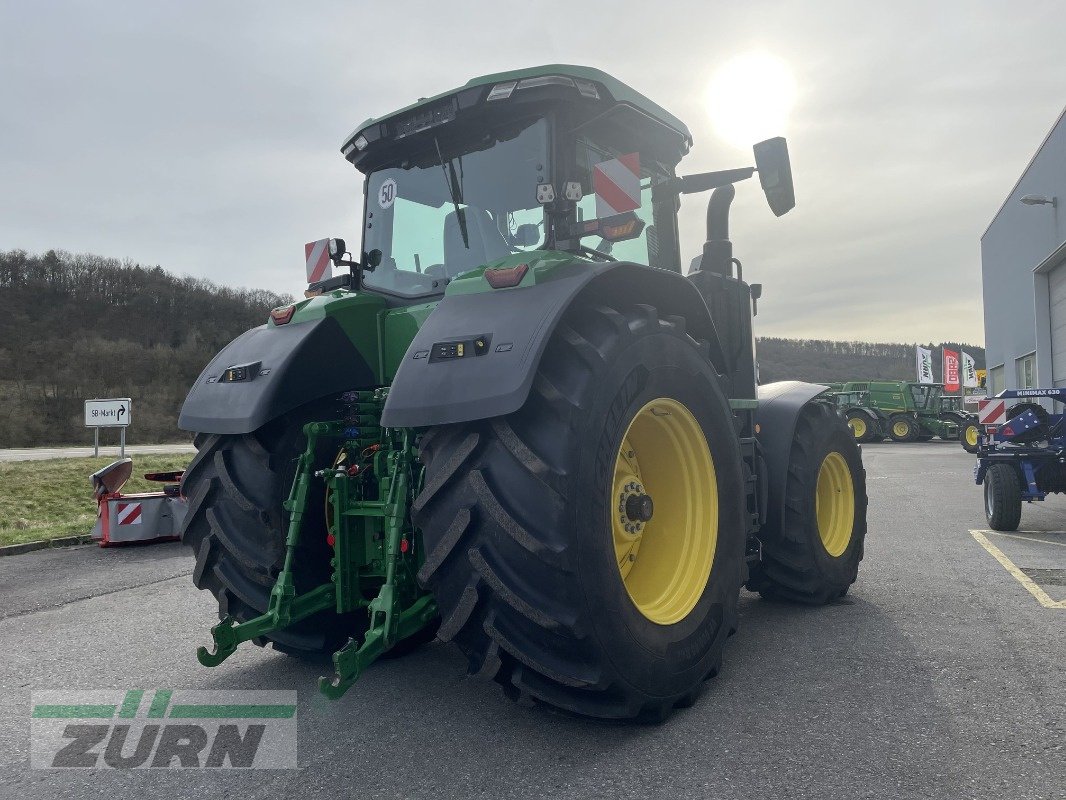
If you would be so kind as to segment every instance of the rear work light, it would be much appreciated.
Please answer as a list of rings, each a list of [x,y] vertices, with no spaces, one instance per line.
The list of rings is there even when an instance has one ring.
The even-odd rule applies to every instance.
[[[493,101],[509,99],[516,90],[520,90],[555,85],[576,88],[583,97],[599,101],[600,96],[597,86],[592,82],[559,75],[545,75],[523,79],[519,81],[508,81],[496,84],[491,89],[486,98],[487,101]]]
[[[496,84],[489,93],[486,99],[490,101],[500,100],[509,98],[517,85],[517,80],[504,83]]]
[[[517,88],[521,89],[534,88],[551,85],[558,85],[576,87],[573,79],[565,76],[557,75],[548,75],[524,79],[519,82]]]
[[[286,324],[291,321],[296,309],[296,305],[290,305],[273,309],[270,313],[270,317],[276,326]]]
[[[523,263],[512,267],[507,268],[485,269],[484,276],[491,287],[495,289],[504,288],[510,288],[518,285],[525,276],[528,270],[528,264]]]

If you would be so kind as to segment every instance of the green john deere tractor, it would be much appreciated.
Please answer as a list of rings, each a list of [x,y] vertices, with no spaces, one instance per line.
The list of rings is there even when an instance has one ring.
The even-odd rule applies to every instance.
[[[867,529],[865,475],[858,446],[821,386],[791,382],[756,387],[752,319],[761,286],[745,282],[727,234],[733,184],[757,173],[772,210],[779,216],[795,205],[785,140],[756,144],[754,167],[678,177],[676,167],[692,143],[688,127],[654,102],[597,69],[554,65],[487,76],[358,127],[344,142],[342,154],[364,177],[365,205],[361,246],[352,257],[341,240],[330,240],[330,257],[347,271],[311,286],[308,299],[272,311],[266,323],[239,336],[206,367],[185,401],[179,425],[194,434],[198,452],[182,480],[189,508],[181,538],[196,553],[195,584],[218,598],[221,620],[198,659],[216,665],[247,640],[293,654],[332,652],[335,673],[319,682],[325,695],[339,697],[377,657],[407,651],[435,636],[457,643],[472,672],[499,682],[506,693],[592,717],[659,719],[696,699],[703,681],[719,671],[725,641],[738,627],[738,595],[742,586],[768,597],[818,605],[840,598],[855,580]],[[697,269],[683,276],[676,218],[682,195],[712,190],[707,215],[708,236]]]
[[[964,448],[975,447],[971,452],[976,452],[976,420],[962,409],[961,398],[944,397],[942,384],[926,384],[902,381],[853,381],[830,385],[831,395],[846,418],[856,440],[860,442],[880,441],[887,437],[896,442],[928,441],[937,436],[945,440],[960,440]]]

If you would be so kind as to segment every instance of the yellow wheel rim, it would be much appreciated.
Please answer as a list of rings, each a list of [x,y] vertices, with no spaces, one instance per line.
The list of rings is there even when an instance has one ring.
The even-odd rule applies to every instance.
[[[972,447],[977,446],[978,442],[978,428],[974,425],[968,425],[965,431],[965,439],[968,445]]]
[[[866,435],[867,429],[867,425],[863,419],[857,417],[849,418],[848,423],[856,439],[861,439]]]
[[[616,562],[627,593],[640,612],[655,624],[668,625],[684,619],[697,604],[710,578],[717,542],[719,507],[718,490],[714,462],[702,430],[692,413],[680,402],[661,397],[642,406],[629,425],[619,447],[610,486],[612,534]]]
[[[893,424],[893,432],[898,437],[903,437],[907,435],[909,431],[909,425],[905,422],[899,421]]]
[[[854,485],[848,464],[839,452],[834,451],[829,453],[822,462],[818,474],[816,488],[816,513],[819,535],[824,548],[832,557],[838,557],[845,552],[851,540],[854,521],[855,503],[855,494]]]

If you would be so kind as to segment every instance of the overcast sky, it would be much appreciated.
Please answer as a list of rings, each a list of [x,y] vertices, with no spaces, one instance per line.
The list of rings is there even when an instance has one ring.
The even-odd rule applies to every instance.
[[[791,4],[702,2],[527,3],[441,2],[37,2],[0,0],[0,249],[63,249],[126,258],[225,283],[297,293],[303,288],[303,242],[330,235],[358,241],[362,180],[338,152],[342,139],[357,123],[490,72],[559,61],[603,68],[662,104],[690,124],[696,144],[681,168],[690,172],[750,164],[750,154],[719,138],[706,100],[708,83],[731,59],[754,50],[778,57],[789,66],[796,84],[795,104],[782,133],[790,138],[798,205],[794,212],[775,220],[754,183],[739,185],[731,235],[748,279],[765,284],[757,330],[763,335],[896,341],[982,340],[979,238],[1066,102],[1066,9],[1061,2],[808,2]],[[702,245],[703,199],[686,198],[681,218],[686,262]]]

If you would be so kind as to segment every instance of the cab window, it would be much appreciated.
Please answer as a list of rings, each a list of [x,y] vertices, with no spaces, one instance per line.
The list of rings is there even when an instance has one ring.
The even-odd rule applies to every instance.
[[[640,173],[639,178],[639,207],[631,210],[646,224],[640,236],[631,240],[611,243],[593,236],[582,241],[585,246],[607,254],[618,260],[678,270],[676,255],[672,255],[672,249],[661,241],[656,218],[667,212],[662,209],[655,209],[652,202],[652,186],[670,177],[665,168],[646,154],[638,152]],[[576,162],[577,174],[582,186],[583,197],[577,204],[577,221],[591,220],[607,214],[604,210],[614,198],[600,198],[599,204],[594,188],[593,172],[596,166],[611,162],[610,167],[618,168],[617,159],[632,152],[632,144],[627,147],[621,143],[616,132],[605,126],[594,126],[577,140]],[[667,233],[672,240],[673,212],[670,208],[668,218],[663,218],[664,226],[672,229]]]

